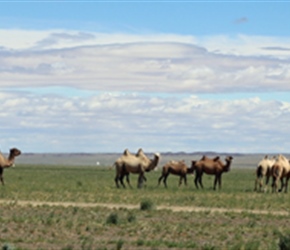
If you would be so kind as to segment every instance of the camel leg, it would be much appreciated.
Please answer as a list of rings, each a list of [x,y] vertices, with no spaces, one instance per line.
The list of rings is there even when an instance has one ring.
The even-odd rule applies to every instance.
[[[278,191],[278,192],[282,192],[285,185],[284,183],[284,179],[282,177],[281,180],[281,187]],[[278,179],[276,182],[276,190],[278,187]]]
[[[198,190],[198,174],[196,172],[196,175],[194,181],[196,187]]]
[[[288,183],[289,177],[286,177],[285,187],[285,191],[283,192],[287,193],[288,191]]]
[[[124,178],[124,174],[122,174],[119,178],[119,180],[123,188],[127,188],[126,187],[123,180]]]
[[[138,188],[142,188],[143,184],[144,177],[144,173],[140,173],[138,180],[138,185],[137,183]]]
[[[126,174],[126,178],[127,184],[128,184],[131,189],[132,187],[130,183],[129,174],[129,173]]]
[[[219,189],[221,189],[222,183],[222,175],[219,175],[218,178]]]
[[[214,184],[213,190],[216,190],[216,186],[218,181],[218,177],[219,176],[215,175]]]
[[[115,178],[116,187],[119,188],[120,187],[119,184],[119,175],[117,174]],[[1,176],[0,179],[2,178]]]
[[[185,174],[184,177],[183,176],[184,179],[184,183],[186,187],[187,185],[187,176]]]
[[[169,174],[166,174],[164,177],[163,182],[166,189],[167,187],[167,179]]]
[[[202,188],[203,188],[202,179],[202,177],[203,173],[200,173],[199,177],[198,180],[199,178],[199,183],[201,187]]]
[[[183,177],[181,176],[180,175],[179,184],[179,188],[181,186]]]
[[[158,186],[159,186],[161,181],[164,177],[163,174],[159,177],[158,182]]]

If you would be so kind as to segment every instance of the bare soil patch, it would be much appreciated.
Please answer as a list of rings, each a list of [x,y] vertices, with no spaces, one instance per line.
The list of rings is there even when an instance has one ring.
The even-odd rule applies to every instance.
[[[41,201],[7,200],[0,200],[0,204],[10,204],[22,206],[51,206],[74,207],[86,208],[101,207],[105,207],[109,209],[118,209],[122,208],[129,209],[139,209],[141,205],[135,204],[124,204],[102,203],[93,203],[71,202],[55,202]],[[290,215],[289,211],[285,211],[281,210],[280,211],[268,210],[259,210],[241,209],[237,209],[210,207],[185,206],[168,206],[160,205],[155,208],[158,210],[169,210],[175,212],[200,212],[223,213],[243,213],[256,214],[260,215],[265,214],[288,216]]]

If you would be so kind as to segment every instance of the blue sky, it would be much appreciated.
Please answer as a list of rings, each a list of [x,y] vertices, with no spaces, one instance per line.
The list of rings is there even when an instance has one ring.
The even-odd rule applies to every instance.
[[[146,151],[187,151],[215,151],[248,153],[265,152],[274,153],[289,152],[290,122],[290,1],[84,1],[0,1],[0,118],[2,125],[0,132],[4,137],[1,141],[0,149],[5,152],[11,147],[17,146],[25,152],[122,152],[126,147],[135,152],[140,146]]]

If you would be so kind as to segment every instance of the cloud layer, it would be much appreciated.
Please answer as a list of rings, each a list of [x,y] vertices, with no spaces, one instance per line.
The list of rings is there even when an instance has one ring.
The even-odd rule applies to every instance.
[[[38,31],[0,30],[1,37],[5,37],[0,43],[0,109],[2,137],[1,149],[17,145],[31,152],[105,152],[120,151],[128,147],[134,150],[142,146],[148,151],[190,151],[210,150],[236,152],[286,152],[290,145],[286,138],[290,136],[288,126],[290,122],[290,102],[277,99],[274,94],[268,101],[258,97],[260,93],[290,92],[290,38],[256,37],[243,36],[231,37],[199,37],[156,34],[135,35],[125,34],[105,34],[56,30],[50,31]],[[256,97],[231,98],[236,93],[253,93]],[[202,94],[215,94],[217,98],[204,98]],[[218,98],[222,93],[227,98]],[[48,91],[41,92],[43,88]]]

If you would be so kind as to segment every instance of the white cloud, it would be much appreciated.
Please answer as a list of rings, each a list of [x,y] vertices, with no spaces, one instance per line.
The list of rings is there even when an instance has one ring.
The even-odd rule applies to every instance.
[[[272,151],[276,152],[278,148],[286,151],[290,144],[284,139],[290,136],[288,131],[290,106],[289,101],[272,100],[258,99],[259,93],[289,92],[290,72],[290,38],[254,37],[247,36],[227,37],[200,37],[158,34],[154,35],[142,35],[85,33],[60,30],[38,31],[0,30],[0,83],[0,105],[1,128],[4,135],[1,146],[11,147],[16,142],[27,151],[69,152],[74,151],[120,151],[127,147],[138,148],[142,146],[148,151],[195,151],[206,150],[229,151]],[[227,94],[227,98],[219,99],[203,99],[199,96],[204,93],[217,94]],[[256,93],[253,98],[231,98],[232,93]],[[86,90],[83,94],[77,94],[77,89]]]
[[[25,151],[41,151],[56,152],[87,151],[91,152],[102,151],[120,151],[127,147],[132,148],[144,147],[148,151],[197,151],[202,150],[233,151],[233,144],[241,152],[248,152],[252,150],[263,151],[276,151],[275,145],[285,149],[288,145],[285,139],[290,136],[288,127],[290,120],[290,102],[266,101],[256,98],[233,100],[203,100],[196,96],[157,96],[153,97],[140,94],[121,94],[115,95],[103,93],[86,98],[81,98],[45,95],[42,96],[22,93],[17,94],[2,94],[0,113],[5,115],[1,125],[2,130],[6,136],[1,141],[1,146],[7,148],[12,147],[14,142]],[[272,138],[276,139],[276,144],[271,143]]]

